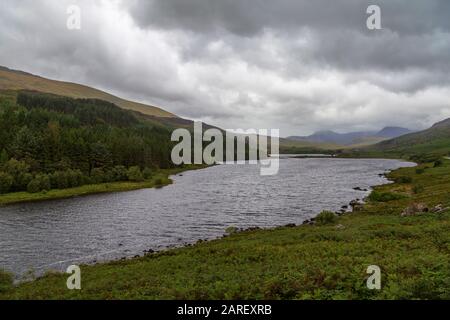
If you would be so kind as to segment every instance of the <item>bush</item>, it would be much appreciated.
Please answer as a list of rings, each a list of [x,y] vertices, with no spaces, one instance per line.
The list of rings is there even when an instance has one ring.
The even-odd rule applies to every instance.
[[[160,178],[159,178],[155,180],[155,185],[160,186],[164,185],[163,184],[163,180]]]
[[[152,178],[153,176],[153,172],[150,168],[146,167],[142,172],[142,174],[144,178],[144,179],[148,180]]]
[[[336,214],[330,211],[322,211],[316,218],[316,220],[315,220],[318,225],[323,225],[332,224],[336,222],[337,218]]]
[[[27,187],[27,191],[30,193],[38,193],[38,192],[51,189],[51,184],[49,176],[45,174],[39,174],[32,180],[30,182]]]
[[[133,166],[128,169],[127,176],[130,181],[134,181],[137,182],[145,180],[140,169],[138,166]]]
[[[77,187],[83,185],[83,175],[81,171],[79,170],[68,170],[66,174],[67,174],[68,183],[70,187]]]
[[[425,168],[420,168],[416,169],[416,174],[423,174],[425,172]]]
[[[125,166],[115,166],[112,170],[113,178],[114,176],[114,181],[124,181],[128,180],[128,174],[127,170]]]
[[[434,162],[434,167],[438,167],[442,166],[443,163],[441,159],[437,160]]]
[[[12,289],[13,285],[13,277],[10,273],[0,270],[0,293],[2,293]]]
[[[388,192],[382,192],[374,191],[369,195],[368,199],[371,201],[378,202],[387,202],[395,200],[397,200],[405,198],[405,196],[404,195]]]
[[[440,159],[440,155],[434,154],[415,154],[417,155],[412,155],[410,158],[412,161],[420,163],[431,163],[436,161]]]
[[[96,168],[92,169],[90,177],[91,177],[92,183],[97,184],[105,182],[105,175],[104,171],[100,168]]]
[[[57,171],[50,175],[51,184],[53,188],[58,189],[64,189],[69,187],[69,183],[67,174],[63,171]]]
[[[395,182],[397,183],[408,184],[406,183],[411,183],[413,181],[411,177],[405,176],[402,176],[395,178]]]
[[[415,185],[413,188],[413,190],[414,194],[418,194],[423,192],[424,191],[424,187],[421,185]]]
[[[13,177],[13,182],[12,189],[16,191],[25,190],[27,184],[31,181],[31,177],[29,174],[30,166],[23,161],[19,161],[15,159],[11,159],[6,162],[3,166],[5,173],[7,173]]]
[[[9,174],[2,172],[0,172],[0,194],[8,193],[10,190],[12,186],[14,181],[13,177]]]
[[[18,175],[16,179],[16,184],[17,190],[26,190],[27,186],[31,181],[33,178],[32,174],[28,173],[22,173]]]

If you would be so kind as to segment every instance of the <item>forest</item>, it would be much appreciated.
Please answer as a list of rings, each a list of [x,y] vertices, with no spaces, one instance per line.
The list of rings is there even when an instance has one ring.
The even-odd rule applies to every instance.
[[[169,138],[171,133],[168,129],[145,120],[136,113],[124,110],[111,103],[93,99],[75,99],[29,91],[21,91],[17,93],[0,93],[0,194],[22,191],[34,193],[52,189],[63,189],[91,184],[120,181],[142,181],[149,178],[159,169],[171,168],[170,153],[173,145]]]

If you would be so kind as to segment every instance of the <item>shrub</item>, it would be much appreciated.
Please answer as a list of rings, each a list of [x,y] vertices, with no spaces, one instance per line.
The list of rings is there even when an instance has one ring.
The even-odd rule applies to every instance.
[[[409,158],[413,161],[420,163],[431,163],[436,161],[440,159],[440,155],[434,154],[415,154],[417,155],[413,155]]]
[[[6,162],[3,166],[5,172],[12,176],[14,180],[13,181],[12,189],[16,191],[23,190],[26,188],[27,184],[31,181],[31,177],[26,174],[29,174],[30,166],[23,161],[19,161],[15,159],[11,159]]]
[[[336,222],[337,218],[336,214],[330,211],[322,211],[316,218],[316,220],[315,220],[318,225],[323,225],[332,224]]]
[[[395,200],[397,200],[405,198],[405,196],[404,195],[388,192],[382,192],[374,191],[369,195],[368,199],[371,201],[378,202],[387,202]]]
[[[159,186],[163,185],[163,180],[160,178],[159,178],[155,180],[155,185]]]
[[[83,185],[83,175],[81,171],[79,170],[68,170],[67,173],[67,177],[69,186],[72,187],[77,187]]]
[[[105,175],[104,171],[100,168],[95,168],[91,170],[91,175],[90,175],[92,182],[92,183],[97,184],[105,182]]]
[[[30,182],[27,187],[27,191],[30,193],[38,193],[38,192],[51,189],[51,184],[49,176],[45,174],[39,174],[32,180]]]
[[[26,190],[27,186],[29,183],[33,178],[32,174],[28,173],[22,173],[18,175],[16,179],[16,186],[18,190]]]
[[[114,181],[124,181],[128,180],[128,175],[127,170],[125,166],[115,166],[112,170],[113,178],[114,176]]]
[[[443,163],[441,159],[439,159],[434,162],[434,167],[437,167],[442,166]]]
[[[13,177],[9,174],[2,172],[0,172],[0,194],[8,193],[10,190],[12,186],[14,181]]]
[[[148,180],[152,178],[153,174],[153,172],[150,168],[146,167],[142,172],[142,174],[144,178],[144,179]]]
[[[12,289],[13,285],[13,278],[11,274],[7,272],[0,270],[0,293],[2,293]]]
[[[28,184],[27,189],[27,191],[30,193],[38,193],[40,190],[40,184],[39,180],[35,179],[34,179]]]
[[[57,171],[50,175],[51,184],[53,188],[60,189],[64,189],[69,187],[69,185],[68,176],[66,172],[62,171]]]
[[[423,174],[425,172],[425,168],[420,168],[416,169],[416,174]]]
[[[421,185],[415,185],[413,188],[413,190],[414,194],[418,194],[423,192],[424,191],[424,187]]]
[[[395,180],[396,183],[400,183],[404,184],[413,182],[412,181],[412,178],[407,176],[399,176],[401,177],[397,177]]]
[[[127,176],[130,181],[135,181],[137,182],[145,180],[140,169],[138,166],[133,166],[128,169]]]

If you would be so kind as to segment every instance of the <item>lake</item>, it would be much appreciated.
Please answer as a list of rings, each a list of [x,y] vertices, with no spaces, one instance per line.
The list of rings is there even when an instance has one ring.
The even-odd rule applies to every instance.
[[[0,269],[5,269],[20,275],[32,270],[37,274],[50,270],[64,270],[68,265],[104,261],[143,254],[144,250],[159,250],[195,242],[199,239],[212,239],[223,236],[226,228],[232,226],[241,228],[256,227],[274,227],[293,223],[299,224],[325,210],[336,211],[354,199],[366,197],[369,192],[355,191],[354,187],[366,188],[388,182],[378,174],[401,167],[410,166],[415,164],[394,160],[370,159],[281,159],[279,175],[273,176],[261,176],[258,165],[222,165],[196,171],[190,171],[173,177],[175,184],[159,189],[146,189],[128,192],[96,195],[67,199],[0,207]]]

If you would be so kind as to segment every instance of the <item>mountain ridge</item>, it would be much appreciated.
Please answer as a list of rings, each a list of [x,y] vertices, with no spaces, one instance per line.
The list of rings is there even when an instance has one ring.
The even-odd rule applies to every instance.
[[[4,66],[0,66],[0,90],[9,90],[13,91],[26,90],[36,91],[74,98],[99,99],[115,104],[121,108],[128,110],[136,111],[146,115],[167,118],[178,118],[177,116],[158,107],[128,100],[119,97],[98,89],[84,85],[72,82],[61,81],[45,78],[41,76],[18,70],[11,69]]]
[[[329,130],[324,130],[318,131],[311,135],[307,136],[291,136],[286,138],[290,140],[314,142],[317,143],[332,143],[346,146],[354,144],[364,144],[364,142],[372,144],[382,141],[383,140],[393,138],[413,132],[407,128],[387,126],[379,131],[362,131],[343,133],[339,133]]]

